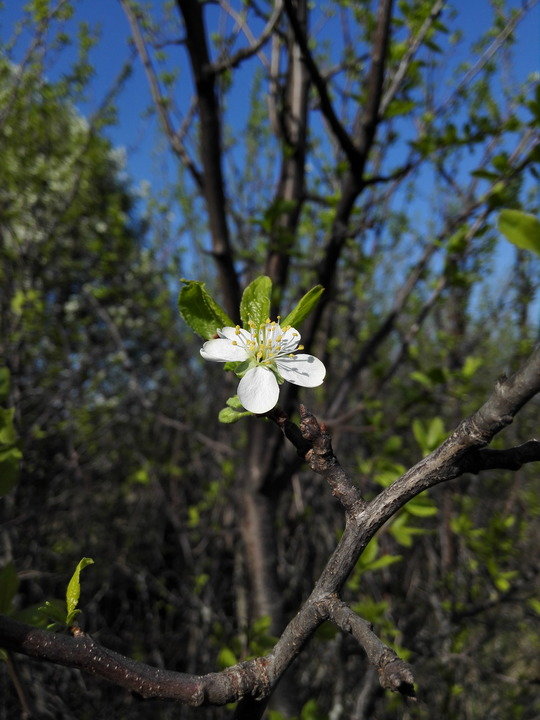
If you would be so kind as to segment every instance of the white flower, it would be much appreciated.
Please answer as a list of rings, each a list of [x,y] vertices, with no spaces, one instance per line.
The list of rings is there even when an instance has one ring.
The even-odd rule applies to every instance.
[[[249,330],[237,327],[225,327],[216,331],[220,338],[205,342],[200,352],[204,359],[217,362],[247,362],[247,369],[241,379],[238,388],[238,398],[247,411],[259,414],[266,413],[278,403],[279,391],[278,378],[303,387],[316,387],[323,383],[326,372],[325,365],[311,354],[293,354],[304,347],[299,345],[300,335],[293,327],[280,328],[280,324],[268,321],[258,326],[251,324]]]

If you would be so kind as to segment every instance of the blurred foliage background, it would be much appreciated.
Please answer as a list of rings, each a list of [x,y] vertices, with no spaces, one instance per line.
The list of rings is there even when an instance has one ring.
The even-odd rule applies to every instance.
[[[0,580],[6,588],[16,568],[16,591],[2,610],[37,622],[35,609],[49,599],[62,597],[74,567],[83,555],[96,560],[82,575],[82,627],[107,646],[156,666],[201,674],[268,651],[283,621],[296,612],[334,547],[343,525],[342,512],[321,480],[301,466],[270,424],[250,418],[230,427],[218,424],[217,413],[234,390],[235,379],[199,360],[200,341],[184,326],[175,309],[180,276],[201,279],[220,297],[207,229],[208,200],[180,159],[170,198],[138,196],[105,132],[123,95],[112,90],[93,117],[83,117],[76,105],[92,74],[91,51],[100,52],[91,33],[65,34],[73,5],[33,1],[27,7],[23,25],[30,38],[23,62],[12,61],[13,40],[6,37],[0,60],[0,401],[14,425],[1,442],[23,455],[19,477],[4,447],[5,494],[0,503]],[[481,405],[500,374],[517,368],[538,340],[539,259],[502,241],[494,220],[502,207],[538,213],[537,174],[540,103],[536,76],[513,79],[514,28],[520,11],[496,2],[466,61],[446,87],[452,102],[439,103],[437,80],[447,57],[460,42],[460,28],[451,8],[434,20],[413,60],[403,63],[410,41],[433,11],[434,3],[411,0],[395,8],[385,90],[404,66],[404,79],[382,115],[359,193],[341,236],[336,266],[308,351],[323,359],[329,371],[323,386],[299,398],[332,428],[335,451],[369,498],[437,446],[460,420]],[[349,580],[344,597],[415,668],[420,700],[415,707],[383,692],[352,639],[324,625],[290,673],[294,689],[290,714],[305,720],[420,718],[528,720],[538,717],[538,599],[533,596],[538,573],[538,470],[534,465],[514,473],[499,471],[463,478],[412,500],[373,540]],[[345,154],[321,123],[319,98],[312,86],[303,94],[306,124],[298,140],[277,129],[268,104],[288,123],[288,103],[272,94],[270,65],[261,64],[249,74],[249,111],[241,120],[227,98],[234,89],[234,67],[220,74],[217,92],[223,121],[223,167],[233,259],[242,285],[281,262],[273,278],[283,313],[324,274],[348,171]],[[39,718],[223,718],[229,710],[183,708],[136,698],[76,671],[19,658],[16,670]],[[375,23],[375,3],[342,1],[311,10],[317,21],[325,11],[352,23],[311,48],[346,125],[369,94],[365,79]],[[163,107],[186,98],[179,88],[189,70],[173,39],[186,32],[174,3],[131,5],[159,70]],[[272,535],[267,550],[274,615],[253,599],[254,571],[246,559],[246,498],[254,500]],[[232,58],[240,37],[224,3],[208,10],[208,31],[213,59]],[[283,69],[277,94],[292,90],[295,46],[285,16],[275,28]],[[517,444],[538,433],[538,401],[533,401],[494,446]],[[0,674],[0,719],[21,716],[16,693],[4,662]],[[77,49],[78,59],[61,80],[49,80],[50,64],[68,47]],[[246,23],[267,19],[273,8],[249,1],[238,9]],[[283,187],[291,156],[302,173],[292,197]],[[186,151],[198,158],[196,112],[184,134]],[[181,215],[180,228],[170,226],[170,201]],[[294,413],[298,401],[293,392],[282,401]],[[268,714],[274,720],[285,716],[280,705]],[[265,475],[254,487],[254,467]],[[498,52],[485,58],[494,41]]]

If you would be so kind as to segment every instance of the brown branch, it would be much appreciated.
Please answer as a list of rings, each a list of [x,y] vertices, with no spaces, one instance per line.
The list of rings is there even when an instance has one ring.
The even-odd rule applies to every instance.
[[[158,78],[150,58],[140,26],[140,19],[130,0],[120,0],[121,5],[128,20],[133,40],[146,75],[152,99],[162,127],[173,151],[188,170],[200,192],[203,188],[203,177],[181,140],[181,136],[174,129],[167,107],[167,101],[162,92]]]
[[[474,453],[470,453],[464,461],[464,472],[478,473],[484,470],[497,469],[518,470],[525,464],[540,460],[540,441],[532,440],[515,447],[502,450],[481,449]]]
[[[289,31],[287,41],[288,64],[285,85],[280,94],[282,99],[280,111],[276,114],[281,142],[281,160],[280,175],[272,205],[282,210],[279,214],[270,233],[268,250],[265,268],[265,274],[271,278],[276,290],[282,290],[286,285],[291,259],[292,250],[298,233],[298,224],[305,193],[305,161],[308,136],[308,102],[310,83],[310,77],[302,57],[302,52],[293,34]],[[308,3],[304,0],[299,0],[296,5],[295,19],[302,29],[308,26]]]
[[[301,50],[305,64],[319,96],[320,109],[342,150],[348,159],[351,170],[359,164],[359,152],[350,135],[340,121],[333,107],[327,88],[327,82],[322,76],[308,46],[308,41],[297,16],[292,0],[284,0],[284,7],[286,12],[297,43]]]
[[[294,425],[280,408],[275,408],[267,415],[280,428],[285,436],[295,447],[299,456],[309,464],[312,470],[323,477],[329,484],[332,489],[332,494],[340,501],[347,513],[357,509],[365,504],[359,491],[351,479],[345,472],[333,452],[330,435],[324,425],[319,423],[313,414],[308,411],[304,406],[300,404],[300,411],[301,421],[300,426]]]
[[[240,287],[233,260],[233,252],[230,240],[226,214],[225,186],[222,168],[222,133],[219,104],[215,84],[216,76],[212,69],[209,53],[202,4],[197,0],[177,0],[177,5],[183,18],[186,30],[186,42],[196,89],[200,123],[199,130],[199,152],[203,168],[203,185],[212,240],[212,254],[218,269],[226,310],[233,320],[239,320]]]
[[[358,145],[362,160],[362,174],[375,137],[376,131],[380,118],[380,110],[390,34],[393,0],[380,0],[377,15],[377,23],[374,42],[371,57],[371,66],[368,81],[367,104],[363,114],[359,114],[355,123],[355,135],[358,139]]]
[[[412,691],[412,676],[408,667],[379,642],[365,623],[340,602],[337,596],[365,547],[380,527],[408,501],[424,490],[467,472],[476,472],[499,465],[512,468],[540,459],[540,442],[535,440],[507,451],[487,451],[485,447],[496,434],[510,423],[518,411],[540,391],[540,346],[513,376],[498,382],[490,397],[478,411],[461,423],[445,442],[367,504],[360,500],[348,508],[344,533],[309,597],[298,613],[289,623],[269,655],[239,664],[221,672],[198,676],[157,669],[124,657],[104,648],[80,631],[71,637],[45,632],[0,615],[0,646],[38,658],[78,668],[102,677],[143,696],[171,699],[190,705],[222,704],[241,699],[235,717],[239,720],[256,720],[262,716],[267,699],[285,671],[302,650],[316,628],[329,617],[358,640],[376,666],[382,685],[409,695]],[[333,455],[327,434],[311,415],[302,408],[302,422],[297,431],[279,410],[270,415],[308,460],[317,455],[313,462],[317,472],[333,474],[337,461]],[[338,468],[337,483],[349,482]]]
[[[352,635],[365,651],[369,661],[377,670],[381,686],[412,698],[415,694],[413,674],[409,665],[398,657],[395,652],[383,643],[374,633],[370,624],[354,613],[350,607],[336,597],[331,597],[326,604],[330,619],[342,630]]]
[[[305,336],[307,346],[311,344],[321,320],[323,312],[331,298],[337,265],[347,238],[350,232],[349,227],[351,214],[358,197],[365,187],[364,171],[374,142],[379,121],[379,111],[385,72],[390,31],[393,0],[380,0],[377,16],[377,23],[371,55],[371,65],[367,82],[367,99],[365,111],[358,113],[354,125],[354,146],[358,154],[350,164],[349,170],[343,182],[341,197],[335,214],[330,237],[327,243],[324,255],[318,269],[318,281],[326,290],[310,319]]]
[[[239,700],[248,692],[255,695],[269,692],[264,667],[266,661],[261,658],[236,665],[221,672],[204,675],[192,675],[160,669],[138,662],[107,649],[80,631],[72,637],[34,628],[0,614],[0,630],[1,646],[9,650],[20,652],[35,658],[80,669],[90,674],[98,676],[145,698],[157,698],[178,701],[189,706],[220,705]]]
[[[410,39],[407,49],[401,60],[399,65],[391,80],[389,87],[385,92],[381,100],[379,111],[381,117],[385,115],[387,109],[399,90],[412,61],[415,55],[425,38],[427,34],[441,13],[446,0],[436,0],[428,16],[420,28],[416,36]]]
[[[212,65],[212,70],[217,74],[236,67],[243,61],[258,53],[267,40],[270,38],[276,27],[281,15],[283,8],[281,0],[277,0],[270,16],[258,39],[254,38],[248,28],[244,26],[241,16],[227,3],[222,0],[220,0],[220,5],[224,8],[227,13],[231,15],[243,30],[250,43],[248,47],[239,50],[231,56],[220,60]]]

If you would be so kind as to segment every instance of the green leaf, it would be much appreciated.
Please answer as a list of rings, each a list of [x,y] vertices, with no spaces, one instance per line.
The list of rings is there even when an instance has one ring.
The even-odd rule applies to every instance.
[[[181,315],[194,332],[207,340],[212,338],[216,333],[217,329],[228,326],[235,326],[234,322],[218,304],[206,290],[203,282],[183,280],[184,284],[179,294],[178,306]]]
[[[395,555],[385,554],[375,560],[364,568],[364,572],[368,571],[372,571],[384,568],[401,561],[404,557],[401,555]]]
[[[227,399],[226,404],[227,406],[236,410],[241,410],[243,412],[244,408],[239,399],[238,395],[236,395],[232,397]]]
[[[410,373],[410,378],[418,382],[428,389],[433,389],[434,384],[430,377],[424,373],[419,371],[414,371]]]
[[[43,605],[38,608],[38,614],[49,622],[48,629],[58,626],[65,626],[66,622],[66,605],[64,601],[56,599],[54,600],[46,601]]]
[[[219,666],[223,669],[237,664],[238,660],[233,650],[227,647],[223,647],[220,651],[218,655],[218,662]]]
[[[14,565],[11,561],[0,570],[0,613],[5,614],[10,614],[12,610],[12,603],[19,586],[19,579]]]
[[[361,565],[367,565],[374,561],[377,555],[379,547],[377,539],[373,538],[368,544],[365,549],[361,556],[360,561]]]
[[[499,213],[498,224],[498,229],[513,244],[522,249],[528,250],[540,255],[540,220],[533,215],[514,209],[504,209]]]
[[[426,446],[426,431],[423,423],[419,418],[415,418],[412,424],[412,428],[413,434],[418,444],[423,451]]]
[[[282,327],[289,326],[297,328],[300,324],[315,307],[325,289],[321,285],[317,285],[308,291],[300,300],[295,307],[286,317],[282,319],[280,323]]]
[[[234,423],[241,419],[252,415],[252,413],[248,411],[244,410],[236,409],[232,407],[225,407],[219,412],[218,417],[219,421],[225,424],[229,424]]]
[[[465,362],[461,371],[462,375],[465,379],[470,379],[484,363],[484,359],[479,357],[472,356],[468,356],[465,360]]]
[[[426,441],[428,450],[432,451],[445,440],[446,435],[443,419],[437,416],[431,420],[427,433]]]
[[[407,503],[405,507],[405,510],[414,516],[421,517],[429,517],[437,514],[438,510],[434,503],[425,492],[419,495]]]
[[[67,613],[66,624],[70,624],[71,620],[74,618],[80,595],[80,574],[83,569],[89,565],[94,563],[93,559],[84,557],[79,562],[68,584],[66,592],[66,603]]]
[[[250,321],[257,326],[266,322],[269,317],[271,301],[272,281],[268,276],[259,276],[246,287],[243,293],[240,305],[240,314],[243,326],[248,329]]]

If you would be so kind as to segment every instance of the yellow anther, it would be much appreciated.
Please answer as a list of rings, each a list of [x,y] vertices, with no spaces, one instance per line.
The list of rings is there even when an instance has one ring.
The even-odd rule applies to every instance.
[[[304,346],[303,345],[299,345],[297,349],[299,350],[303,350],[304,348]]]

